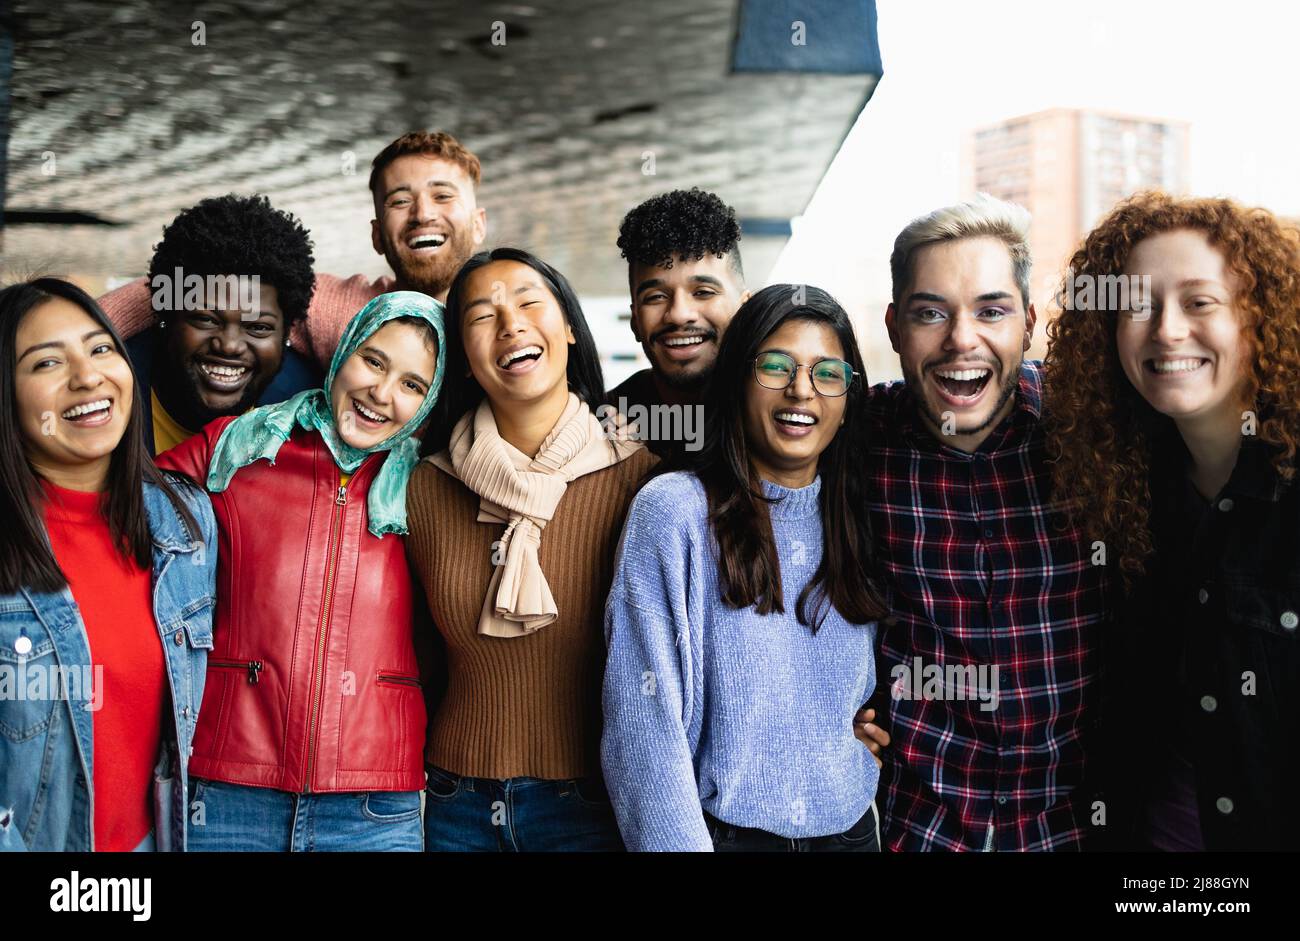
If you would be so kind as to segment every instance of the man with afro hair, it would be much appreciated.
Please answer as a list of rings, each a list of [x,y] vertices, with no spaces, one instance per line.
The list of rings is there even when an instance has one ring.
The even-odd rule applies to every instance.
[[[622,220],[617,244],[629,266],[632,329],[651,364],[606,393],[608,403],[626,415],[633,405],[648,409],[658,405],[697,406],[715,361],[721,336],[740,305],[748,298],[738,246],[741,234],[734,210],[714,194],[694,188],[659,194],[633,208]],[[683,442],[651,439],[644,443],[660,457],[676,456]]]
[[[239,414],[257,405],[279,402],[322,382],[320,371],[311,360],[289,348],[289,330],[306,316],[314,285],[312,245],[306,229],[291,215],[275,209],[264,196],[231,195],[206,199],[180,213],[165,229],[152,257],[146,282],[154,322],[125,343],[139,380],[150,448],[156,454],[179,444],[217,417]]]

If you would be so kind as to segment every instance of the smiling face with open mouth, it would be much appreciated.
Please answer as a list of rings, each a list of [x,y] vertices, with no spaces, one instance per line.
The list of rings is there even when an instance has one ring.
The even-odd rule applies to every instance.
[[[1125,267],[1125,274],[1150,277],[1151,296],[1134,305],[1134,310],[1119,314],[1116,333],[1117,350],[1122,368],[1133,387],[1156,410],[1180,423],[1209,421],[1239,430],[1244,403],[1241,392],[1248,351],[1242,332],[1242,317],[1234,304],[1239,282],[1226,268],[1223,254],[1199,231],[1182,229],[1152,235],[1135,244]]]
[[[376,446],[405,426],[418,412],[431,386],[437,362],[437,347],[425,329],[398,319],[388,321],[366,339],[340,366],[330,387],[331,408],[340,438],[354,449],[363,450]]]
[[[1032,304],[1026,310],[1007,247],[995,237],[972,237],[930,244],[915,250],[910,281],[897,306],[890,304],[885,320],[909,390],[927,427],[942,443],[967,452],[976,450],[1013,406],[1024,353],[1029,347],[1035,316]]]
[[[781,390],[765,387],[753,374],[745,388],[744,427],[750,458],[761,478],[796,489],[811,484],[816,475],[819,459],[841,427],[847,406],[847,396],[826,396],[816,392],[808,369],[796,367],[793,382]],[[790,319],[771,333],[759,348],[759,356],[769,352],[785,353],[798,364],[813,365],[825,360],[842,360],[847,356],[834,331],[827,323]]]
[[[668,385],[680,387],[701,383],[707,378],[716,360],[720,338],[739,307],[749,296],[728,257],[706,256],[697,260],[675,259],[671,268],[634,263],[630,270],[633,291],[632,320],[634,334],[640,342],[656,376]]]
[[[567,399],[569,345],[577,342],[559,303],[544,283],[539,273],[528,265],[512,260],[492,261],[473,271],[465,281],[464,303],[460,312],[464,349],[470,370],[498,414],[513,404]]]
[[[166,312],[165,354],[155,367],[154,382],[169,413],[186,428],[196,430],[218,417],[241,414],[253,406],[278,373],[283,362],[285,325],[275,286],[260,284],[252,310],[241,310],[237,303],[196,310]]]
[[[109,333],[74,302],[56,297],[30,310],[18,327],[16,339],[15,389],[19,424],[28,459],[41,475],[57,484],[70,477],[77,479],[102,478],[130,420],[134,383],[130,367]]]
[[[376,217],[372,224],[372,244],[377,252],[384,255],[396,275],[398,287],[444,299],[455,274],[486,237],[486,214],[477,204],[473,181],[457,163],[432,156],[409,154],[394,159],[384,169],[376,185],[375,204]]]

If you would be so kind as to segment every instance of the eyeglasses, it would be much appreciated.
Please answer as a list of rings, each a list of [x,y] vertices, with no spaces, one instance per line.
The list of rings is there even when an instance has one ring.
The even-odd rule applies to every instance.
[[[822,359],[810,365],[799,364],[788,354],[777,352],[764,352],[754,359],[755,378],[762,387],[774,390],[784,390],[792,384],[800,368],[807,368],[815,391],[825,397],[838,397],[846,394],[858,373],[854,371],[849,363],[835,359]]]

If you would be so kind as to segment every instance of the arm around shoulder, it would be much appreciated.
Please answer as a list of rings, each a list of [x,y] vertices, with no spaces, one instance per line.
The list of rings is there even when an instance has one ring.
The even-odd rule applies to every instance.
[[[144,331],[153,323],[154,317],[152,302],[152,295],[145,277],[140,277],[99,297],[96,302],[112,322],[119,333],[124,340]]]

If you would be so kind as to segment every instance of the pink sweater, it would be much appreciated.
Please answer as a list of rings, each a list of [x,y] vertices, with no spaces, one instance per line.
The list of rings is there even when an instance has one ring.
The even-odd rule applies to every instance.
[[[344,279],[330,274],[316,274],[315,288],[305,320],[295,325],[291,333],[291,344],[294,349],[315,359],[326,371],[348,321],[366,304],[380,294],[394,290],[394,279],[385,276],[368,283],[362,274]],[[146,279],[141,277],[100,297],[98,302],[124,339],[141,332],[153,322],[151,295]]]

